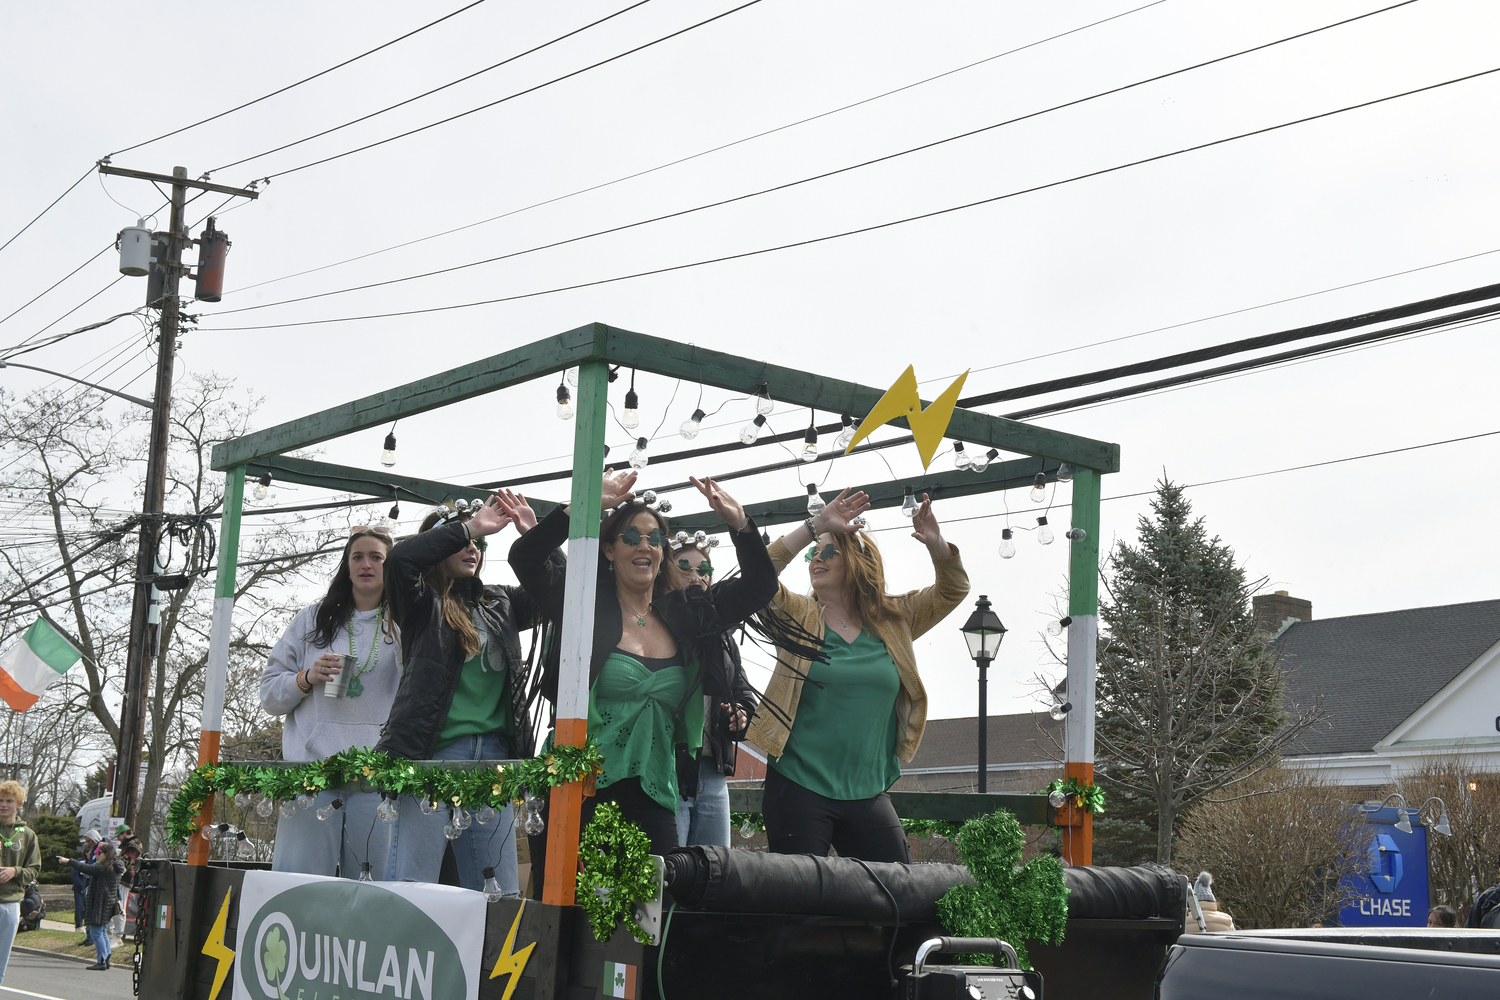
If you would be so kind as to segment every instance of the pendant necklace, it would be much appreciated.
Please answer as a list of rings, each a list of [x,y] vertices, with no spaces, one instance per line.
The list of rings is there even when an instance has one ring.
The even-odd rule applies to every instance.
[[[649,603],[645,612],[637,613],[625,606],[623,601],[621,601],[622,606],[628,612],[635,617],[636,623],[638,627],[644,627],[647,622],[647,617],[650,613],[653,605]]]
[[[351,697],[358,697],[363,692],[363,685],[359,678],[370,671],[374,665],[380,642],[380,631],[384,616],[384,608],[381,606],[377,615],[372,642],[364,662],[357,667],[352,676],[346,693]],[[349,654],[353,662],[357,663],[358,659],[354,633],[354,613],[352,610],[346,625],[346,632],[349,643]]]

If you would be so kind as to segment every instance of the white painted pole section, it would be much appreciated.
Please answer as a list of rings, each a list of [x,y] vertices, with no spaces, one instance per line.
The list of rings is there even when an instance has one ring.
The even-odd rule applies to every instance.
[[[208,657],[205,670],[203,703],[201,728],[206,731],[215,732],[221,731],[227,676],[228,659],[234,604],[234,597],[218,597],[214,602]]]
[[[1069,626],[1067,664],[1066,699],[1073,706],[1065,718],[1065,760],[1071,763],[1095,763],[1094,746],[1097,615],[1074,615]]]
[[[558,719],[588,719],[588,681],[592,651],[599,542],[598,537],[577,537],[569,540],[567,547],[568,570],[565,582],[564,627],[561,632],[559,691],[556,710]]]

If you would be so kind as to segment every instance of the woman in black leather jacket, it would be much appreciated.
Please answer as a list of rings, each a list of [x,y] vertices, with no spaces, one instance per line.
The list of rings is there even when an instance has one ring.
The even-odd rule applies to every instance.
[[[521,651],[519,631],[542,623],[537,604],[519,586],[484,586],[479,578],[488,539],[513,521],[522,533],[537,523],[523,500],[516,504],[514,517],[501,510],[498,496],[486,503],[437,508],[426,517],[419,533],[394,545],[385,562],[385,593],[401,636],[405,670],[377,749],[407,759],[475,760],[531,757],[534,752],[528,700],[529,670]],[[461,884],[478,891],[492,873],[504,894],[519,894],[513,809],[482,809],[473,815],[425,800],[404,799],[401,804],[386,869],[391,880],[438,881],[444,852],[451,840]]]

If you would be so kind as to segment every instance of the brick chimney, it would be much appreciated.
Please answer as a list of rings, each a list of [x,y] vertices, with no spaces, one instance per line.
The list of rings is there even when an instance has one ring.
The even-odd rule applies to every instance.
[[[1255,620],[1260,628],[1274,637],[1293,621],[1312,621],[1312,606],[1309,600],[1291,597],[1287,591],[1279,590],[1269,595],[1256,595],[1252,601]]]

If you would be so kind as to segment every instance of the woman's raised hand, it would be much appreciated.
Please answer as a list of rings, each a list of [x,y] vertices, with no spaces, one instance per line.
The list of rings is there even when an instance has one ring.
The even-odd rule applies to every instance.
[[[846,534],[858,530],[852,522],[871,507],[868,495],[862,491],[852,491],[846,488],[813,519],[814,527],[818,533]]]
[[[944,558],[950,554],[948,543],[943,539],[939,525],[932,508],[932,504],[928,495],[924,493],[922,501],[912,521],[913,530],[912,537],[923,543],[935,557]]]
[[[711,507],[726,523],[732,531],[738,531],[743,528],[748,519],[741,505],[718,485],[711,477],[702,481],[690,476],[690,482],[708,501]]]
[[[605,470],[603,477],[601,499],[601,510],[618,507],[634,496],[633,486],[638,476],[637,470],[631,469],[612,472]]]
[[[537,517],[522,494],[503,488],[496,496],[500,509],[510,521],[516,525],[518,533],[524,534],[537,524]]]
[[[493,495],[466,521],[471,537],[479,537],[499,533],[512,519],[502,508],[500,497]]]

